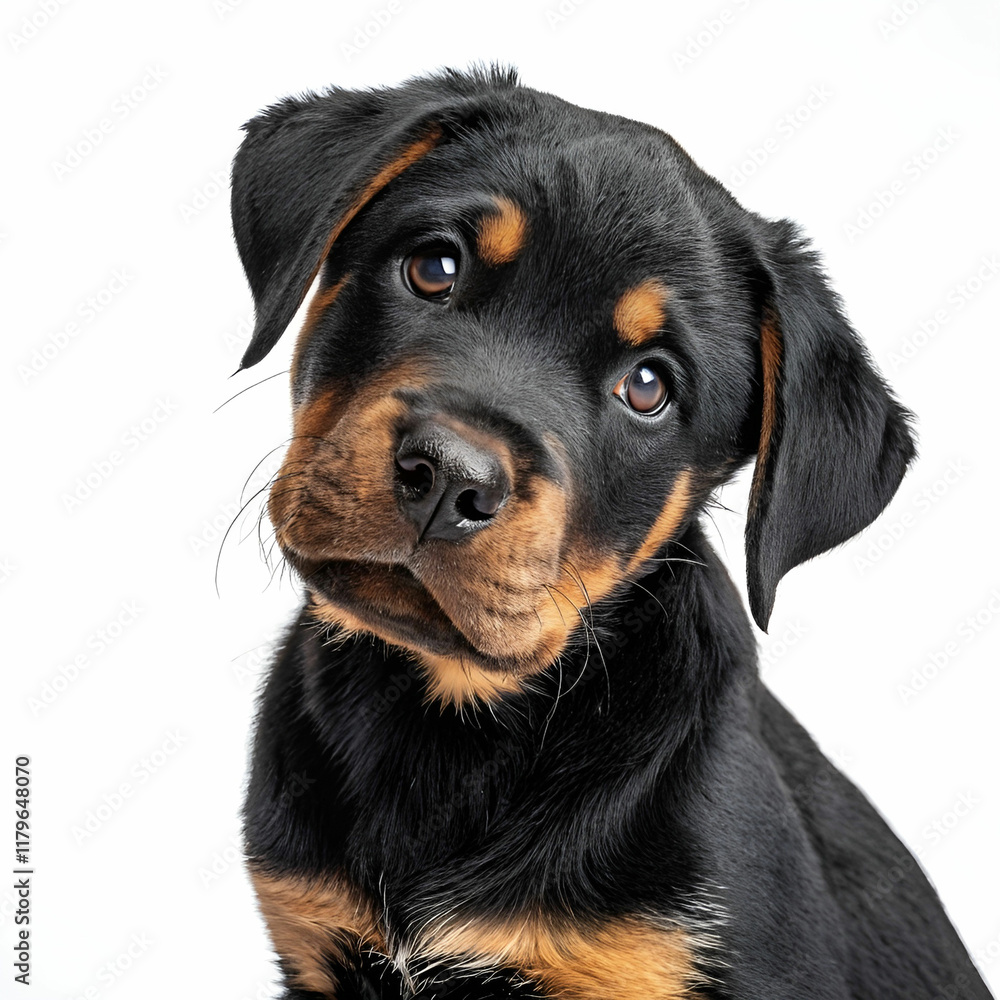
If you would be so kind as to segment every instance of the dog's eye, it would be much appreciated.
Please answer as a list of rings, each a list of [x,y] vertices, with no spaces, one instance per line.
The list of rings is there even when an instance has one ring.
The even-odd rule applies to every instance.
[[[665,405],[668,399],[668,393],[666,379],[656,362],[643,362],[635,367],[616,384],[614,392],[628,407],[636,412],[649,415],[659,412]]]
[[[403,269],[407,285],[414,294],[427,298],[443,298],[451,291],[457,278],[459,259],[457,251],[447,247],[421,249],[409,256],[404,263]]]

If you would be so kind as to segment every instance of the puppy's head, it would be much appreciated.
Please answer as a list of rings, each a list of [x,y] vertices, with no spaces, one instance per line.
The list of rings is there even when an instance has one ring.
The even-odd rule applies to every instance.
[[[581,610],[646,574],[712,491],[756,454],[747,535],[749,589],[755,618],[765,628],[779,578],[794,565],[848,538],[870,522],[891,498],[913,452],[904,412],[890,397],[793,228],[748,214],[663,132],[628,120],[583,109],[518,85],[510,74],[445,74],[388,89],[287,99],[251,121],[233,168],[233,227],[256,303],[256,328],[242,365],[254,365],[272,348],[317,275],[321,276],[293,360],[294,437],[269,499],[278,542],[313,594],[315,614],[347,629],[368,631],[420,655],[443,698],[494,694],[547,667],[582,633]]]

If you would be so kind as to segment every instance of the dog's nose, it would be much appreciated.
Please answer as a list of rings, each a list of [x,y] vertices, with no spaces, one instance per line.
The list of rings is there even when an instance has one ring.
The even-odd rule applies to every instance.
[[[405,433],[396,454],[396,476],[405,513],[417,526],[421,537],[457,541],[486,526],[494,517],[510,493],[510,483],[498,454],[485,444],[475,443],[457,431],[428,419]]]

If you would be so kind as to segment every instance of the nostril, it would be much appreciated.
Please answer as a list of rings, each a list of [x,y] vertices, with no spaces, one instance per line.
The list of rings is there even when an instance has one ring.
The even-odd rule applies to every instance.
[[[427,457],[419,455],[397,457],[396,461],[399,478],[404,487],[408,488],[419,497],[427,496],[434,486],[435,474],[434,466]]]
[[[503,500],[503,493],[498,489],[482,488],[478,489],[470,488],[461,492],[456,499],[456,509],[462,517],[474,521],[490,519],[495,515]]]
[[[490,525],[511,494],[511,483],[504,467],[502,446],[473,431],[462,432],[442,423],[426,419],[403,431],[394,456],[394,488],[401,515],[417,528],[417,543],[432,539],[459,541]]]

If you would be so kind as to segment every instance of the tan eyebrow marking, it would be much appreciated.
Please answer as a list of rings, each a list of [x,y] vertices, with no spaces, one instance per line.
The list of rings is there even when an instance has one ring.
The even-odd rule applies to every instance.
[[[666,305],[671,292],[659,279],[650,278],[626,290],[619,298],[614,308],[613,322],[620,339],[631,346],[640,347],[662,330],[666,314]]]
[[[477,242],[477,250],[480,257],[486,264],[493,266],[510,262],[515,259],[523,247],[528,231],[527,217],[522,209],[509,199],[501,196],[494,196],[496,211],[486,215],[480,220]]]

